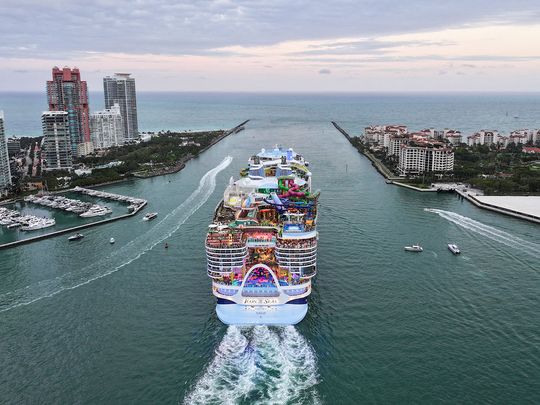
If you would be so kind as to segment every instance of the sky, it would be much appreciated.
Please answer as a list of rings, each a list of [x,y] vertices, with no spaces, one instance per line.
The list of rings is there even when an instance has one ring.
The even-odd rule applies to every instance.
[[[91,91],[101,91],[103,77],[118,72],[131,72],[136,79],[138,91],[306,91],[310,92],[417,91],[540,91],[540,0],[459,0],[447,1],[425,0],[349,0],[329,1],[307,0],[85,0],[0,0],[0,91],[43,91],[53,66],[78,66]]]

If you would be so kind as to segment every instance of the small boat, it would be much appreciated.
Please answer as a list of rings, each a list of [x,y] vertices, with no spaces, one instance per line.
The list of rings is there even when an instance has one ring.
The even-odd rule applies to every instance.
[[[456,244],[448,244],[448,249],[455,255],[457,255],[461,253],[460,250]]]
[[[115,242],[115,240],[112,236],[109,241],[111,243],[109,244],[114,244]]]
[[[84,236],[84,235],[80,233],[76,233],[78,234],[75,234],[69,237],[68,238],[69,241],[74,241],[79,240],[85,237]]]
[[[422,252],[423,250],[423,248],[418,244],[414,244],[416,245],[409,246],[405,246],[404,249],[405,251],[416,252]]]
[[[152,213],[147,213],[143,218],[144,221],[148,221],[153,219],[157,217],[158,213],[156,212],[150,212]]]
[[[168,243],[165,243],[165,247],[164,245],[165,249],[168,249],[169,245],[168,247]]]

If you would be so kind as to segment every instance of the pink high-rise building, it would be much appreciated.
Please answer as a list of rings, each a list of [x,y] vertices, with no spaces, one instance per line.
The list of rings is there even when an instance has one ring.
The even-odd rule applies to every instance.
[[[49,108],[50,111],[64,111],[68,113],[68,121],[71,147],[72,153],[76,156],[78,152],[78,148],[79,144],[91,142],[89,122],[89,110],[87,84],[86,81],[81,81],[80,72],[78,68],[71,69],[67,67],[61,69],[55,66],[52,70],[52,80],[47,81],[47,93]]]

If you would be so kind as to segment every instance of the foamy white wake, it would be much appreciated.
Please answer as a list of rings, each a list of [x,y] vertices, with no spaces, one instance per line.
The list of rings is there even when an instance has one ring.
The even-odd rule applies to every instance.
[[[215,352],[215,356],[184,400],[184,404],[235,404],[239,403],[268,404],[316,404],[320,402],[316,389],[318,382],[318,374],[315,354],[308,341],[292,326],[275,328],[266,326],[242,327],[230,326]]]
[[[42,281],[24,288],[0,295],[0,313],[25,305],[31,304],[44,298],[51,297],[63,291],[74,289],[111,274],[136,260],[176,232],[208,199],[215,189],[217,174],[226,168],[232,161],[232,157],[228,156],[218,165],[209,171],[201,178],[198,188],[181,204],[173,210],[147,232],[140,235],[128,243],[97,262],[76,271],[66,273],[59,277],[49,280]]]
[[[447,220],[461,227],[483,236],[491,240],[502,244],[512,248],[517,251],[527,254],[536,258],[540,258],[540,245],[520,238],[507,232],[453,212],[437,209],[425,208],[424,211],[435,213]]]

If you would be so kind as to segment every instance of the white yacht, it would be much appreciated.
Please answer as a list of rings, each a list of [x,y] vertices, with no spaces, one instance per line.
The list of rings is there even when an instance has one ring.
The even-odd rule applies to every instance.
[[[411,246],[405,246],[404,249],[405,251],[416,252],[422,252],[423,250],[422,246],[419,245],[419,244],[415,244]]]
[[[461,253],[459,247],[455,244],[448,243],[450,244],[447,245],[449,250],[455,255],[457,255]]]
[[[158,213],[156,212],[149,212],[151,213],[147,213],[143,218],[144,221],[148,221],[153,219],[157,217]]]

